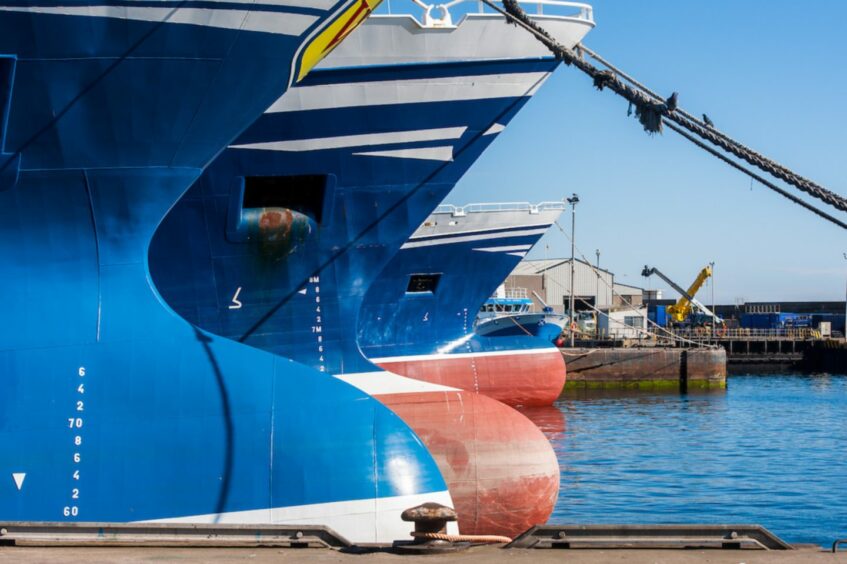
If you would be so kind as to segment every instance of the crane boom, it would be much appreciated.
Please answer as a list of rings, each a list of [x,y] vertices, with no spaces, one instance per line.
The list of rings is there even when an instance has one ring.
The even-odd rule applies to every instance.
[[[642,272],[642,276],[648,277],[654,274],[658,276],[667,283],[681,295],[675,305],[668,306],[667,311],[676,322],[683,322],[691,313],[693,306],[700,310],[705,314],[712,318],[715,322],[723,322],[714,313],[693,297],[701,288],[705,282],[712,274],[712,270],[710,265],[705,266],[698,274],[695,280],[686,291],[655,267],[651,268],[645,265]]]

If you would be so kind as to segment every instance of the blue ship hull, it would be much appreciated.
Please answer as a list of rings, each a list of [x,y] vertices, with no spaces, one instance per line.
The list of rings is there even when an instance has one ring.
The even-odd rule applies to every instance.
[[[558,398],[565,381],[565,365],[557,347],[531,330],[505,322],[503,331],[484,335],[475,333],[475,321],[480,308],[550,226],[560,212],[553,210],[542,213],[508,215],[510,222],[496,217],[503,212],[474,212],[453,217],[448,213],[432,214],[419,232],[439,230],[437,234],[416,233],[384,269],[370,288],[361,309],[358,325],[358,340],[365,355],[385,369],[413,378],[474,390],[514,406],[547,406]],[[438,283],[434,292],[408,292],[411,277],[422,274],[438,276]]]
[[[162,222],[150,250],[152,277],[164,300],[181,315],[202,329],[297,361],[354,384],[386,403],[416,430],[433,453],[447,479],[463,532],[516,532],[547,518],[558,488],[558,466],[546,438],[522,415],[488,398],[456,389],[403,378],[379,369],[363,356],[356,338],[358,313],[370,285],[421,221],[437,205],[558,64],[549,58],[427,63],[316,70],[236,140]],[[517,446],[524,454],[525,466],[485,470],[483,464],[502,462]],[[505,84],[513,94],[491,94]],[[451,464],[465,460],[460,469]],[[322,107],[314,100],[328,100]]]
[[[300,70],[303,45],[354,3],[336,1],[327,9],[249,5],[191,8],[183,1],[118,9],[112,6],[72,7],[28,3],[0,7],[0,54],[5,54],[0,92],[10,100],[2,125],[3,185],[0,194],[0,290],[9,301],[0,330],[0,443],[0,520],[87,521],[189,520],[193,521],[319,523],[334,526],[353,540],[385,540],[408,530],[397,518],[400,510],[424,498],[447,499],[443,478],[418,437],[394,414],[361,391],[306,366],[194,328],[173,312],[150,283],[148,244],[161,219],[221,149],[283,92]],[[261,29],[268,22],[278,22],[284,33]]]
[[[355,337],[360,306],[371,283],[427,214],[434,209],[497,134],[487,133],[496,122],[505,125],[530,97],[515,97],[268,113],[253,125],[213,164],[161,224],[150,250],[152,277],[163,298],[176,312],[203,329],[304,363],[333,374],[368,372],[375,368],[361,353]],[[546,60],[406,66],[401,68],[343,69],[313,72],[298,88],[344,83],[427,78],[434,82],[447,77],[464,77],[469,81],[492,74],[522,76],[550,72],[557,63]],[[303,237],[284,238],[287,222],[280,227],[279,244],[270,240],[277,235],[261,233],[261,214],[293,208],[301,217]],[[333,149],[333,141],[367,135],[390,135],[395,132],[424,132],[419,140],[410,136],[374,147],[365,142]],[[275,205],[252,207],[245,201],[251,179],[282,178],[276,185],[257,183]],[[448,158],[418,158],[400,153],[439,148],[450,149]],[[317,194],[311,202],[298,201],[295,196],[305,186]],[[396,150],[400,157],[378,154]]]
[[[536,313],[505,315],[494,319],[482,321],[477,326],[477,333],[483,333],[487,337],[499,338],[504,337],[524,337],[528,336],[535,337],[549,343],[554,343],[561,336],[565,322],[565,318],[554,314]]]

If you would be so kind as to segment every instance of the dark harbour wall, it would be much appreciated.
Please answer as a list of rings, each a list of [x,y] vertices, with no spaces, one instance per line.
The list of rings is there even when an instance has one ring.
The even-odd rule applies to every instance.
[[[726,350],[719,349],[630,348],[563,349],[562,353],[567,367],[567,381],[565,389],[597,388],[682,389],[722,388],[726,386],[727,363]]]
[[[823,372],[843,374],[847,371],[847,345],[840,341],[830,340],[815,343],[804,351],[803,358],[801,366],[805,371],[818,373]]]

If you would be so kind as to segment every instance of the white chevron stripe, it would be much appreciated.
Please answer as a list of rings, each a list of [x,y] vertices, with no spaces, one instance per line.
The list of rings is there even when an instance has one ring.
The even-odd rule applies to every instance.
[[[161,22],[228,29],[244,30],[294,36],[300,35],[317,20],[318,16],[284,12],[216,9],[183,7],[177,8],[163,7],[104,6],[91,5],[87,6],[0,6],[0,11],[25,12],[58,15],[111,18],[138,21]]]
[[[294,506],[238,511],[153,520],[145,522],[160,523],[194,523],[323,525],[330,527],[349,540],[358,543],[374,542],[387,543],[408,537],[410,524],[400,519],[400,514],[407,508],[432,501],[453,507],[452,498],[447,491],[429,493],[333,502]],[[449,523],[447,532],[458,533],[458,526],[454,523]]]
[[[250,4],[259,7],[263,5],[276,6],[281,6],[299,8],[307,7],[314,9],[328,10],[338,3],[338,0],[188,0],[189,3],[195,1],[220,3]]]
[[[524,244],[522,245],[500,246],[492,247],[474,248],[473,251],[490,252],[504,252],[517,251],[528,250],[533,245],[529,244]]]
[[[439,146],[437,147],[429,147],[362,152],[352,153],[358,156],[376,156],[383,157],[407,159],[428,160],[446,162],[451,162],[453,159],[453,146]]]
[[[270,6],[282,6],[300,8],[306,7],[314,9],[318,9],[327,10],[337,4],[339,0],[184,0],[187,5],[195,2],[212,3],[243,4],[247,4],[259,6],[265,5]],[[152,0],[127,0],[131,2],[148,2]],[[153,0],[161,2],[172,2],[175,0]]]
[[[229,146],[235,149],[248,149],[278,151],[311,151],[363,146],[371,146],[398,143],[405,143],[451,139],[459,139],[468,127],[454,127],[381,133],[374,133],[332,137],[255,143]]]
[[[376,364],[387,364],[400,362],[444,360],[459,358],[490,357],[520,355],[549,354],[560,354],[558,350],[551,345],[540,348],[494,351],[463,353],[444,353],[413,355],[389,357],[377,358],[369,358],[370,361]]]
[[[265,112],[274,113],[347,107],[359,107],[398,104],[457,101],[532,96],[548,73],[542,72],[523,73],[400,80],[333,84],[310,86],[300,86],[292,88]],[[490,133],[497,133],[489,128]]]
[[[514,252],[506,253],[513,256],[521,257],[525,257],[527,253],[528,252],[524,251],[522,252]]]
[[[498,123],[494,123],[490,128],[483,133],[485,136],[499,133],[505,130],[505,125]]]
[[[359,373],[336,374],[335,377],[355,387],[369,395],[376,396],[391,394],[403,394],[416,393],[460,391],[459,389],[409,378],[393,373],[385,371],[373,371],[375,372]]]
[[[518,225],[500,225],[496,227],[490,226],[483,226],[482,228],[461,230],[447,232],[434,234],[435,233],[422,233],[416,237],[414,236],[410,238],[410,241],[415,241],[419,239],[431,237],[436,235],[444,237],[453,236],[461,234],[465,234],[470,235],[493,230],[494,229],[508,229],[514,227],[518,227]],[[545,223],[541,224],[533,223],[534,224],[521,225],[519,226],[525,229],[536,228],[543,228],[547,229],[551,227],[552,223]]]
[[[516,236],[539,235],[546,232],[547,227],[536,229],[519,230],[496,233],[489,233],[478,235],[473,235],[435,239],[423,241],[410,241],[404,244],[401,249],[415,248],[450,244],[510,237]]]

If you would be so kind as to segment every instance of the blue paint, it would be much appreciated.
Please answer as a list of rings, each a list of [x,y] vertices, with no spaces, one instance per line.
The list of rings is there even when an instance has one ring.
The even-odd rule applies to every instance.
[[[442,353],[470,353],[548,348],[554,349],[550,341],[528,336],[521,329],[495,337],[474,335],[474,321],[481,307],[519,262],[521,257],[503,252],[477,252],[472,249],[480,246],[481,241],[469,241],[402,249],[383,270],[368,292],[361,311],[358,326],[359,343],[367,356],[373,358]],[[441,276],[436,293],[423,296],[405,293],[405,289],[412,273],[440,272]],[[496,239],[498,246],[533,245],[542,235],[520,234]],[[490,232],[526,231],[525,227],[498,229]],[[416,237],[415,241],[430,241],[433,237]],[[437,238],[450,241],[446,235]]]
[[[160,221],[216,154],[285,90],[295,50],[311,30],[327,21],[327,11],[301,37],[105,18],[48,15],[0,11],[0,52],[18,56],[4,151],[19,156],[23,167],[16,186],[0,193],[0,292],[5,301],[0,346],[0,520],[135,521],[445,491],[438,468],[416,435],[390,411],[360,391],[298,363],[199,331],[174,313],[150,283],[147,246]],[[14,472],[26,472],[26,480],[19,492],[9,477]],[[333,11],[350,3],[336,2]]]
[[[16,58],[12,56],[0,56],[0,191],[7,190],[13,188],[17,182],[20,168],[20,155],[5,152],[6,136],[13,89],[16,64]]]
[[[393,341],[394,324],[380,323],[368,325],[375,335],[364,335],[357,321],[368,290],[403,243],[441,201],[497,135],[482,135],[495,123],[506,125],[529,98],[521,97],[383,105],[265,114],[237,140],[236,144],[438,128],[465,128],[458,139],[294,152],[234,149],[225,152],[165,219],[150,248],[152,278],[167,303],[180,315],[209,331],[290,358],[332,374],[378,371],[363,355],[358,342]],[[285,259],[264,257],[255,241],[235,241],[226,234],[227,217],[240,212],[232,190],[238,190],[244,176],[329,174],[325,198],[331,198],[332,220],[317,221],[313,235]],[[417,79],[461,76],[472,82],[477,75],[517,73],[555,69],[555,60],[503,61],[488,63],[400,65],[383,69],[368,67],[360,74],[350,69],[322,71],[304,80],[304,86],[327,83]],[[419,148],[435,145],[452,145],[453,160],[446,162],[406,158],[366,157],[354,154],[360,151]],[[228,309],[232,297],[240,286],[243,306],[236,310]],[[430,333],[429,346],[436,339]]]

